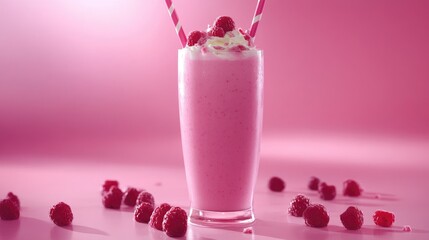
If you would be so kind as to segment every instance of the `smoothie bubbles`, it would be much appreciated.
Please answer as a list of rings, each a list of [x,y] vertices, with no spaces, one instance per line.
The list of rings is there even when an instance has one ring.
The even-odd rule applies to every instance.
[[[263,7],[264,1],[259,1],[250,30],[244,30],[236,26],[234,20],[227,16],[220,16],[205,30],[192,31],[187,37],[182,35],[183,29],[178,19],[171,1],[165,0],[183,48],[178,51],[178,81],[180,122],[182,145],[189,195],[191,203],[188,221],[192,224],[211,226],[251,223],[255,219],[252,206],[254,188],[257,176],[259,164],[259,154],[263,107],[263,84],[264,80],[263,63],[263,54],[261,50],[257,50],[254,44],[254,38]]]

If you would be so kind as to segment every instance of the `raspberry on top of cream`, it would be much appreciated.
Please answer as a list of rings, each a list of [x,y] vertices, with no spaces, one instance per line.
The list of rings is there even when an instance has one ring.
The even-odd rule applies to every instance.
[[[234,21],[229,17],[225,16],[221,16],[216,19],[213,26],[208,28],[205,32],[198,31],[194,31],[189,34],[187,45],[187,48],[193,51],[200,51],[204,53],[211,52],[211,53],[226,52],[240,52],[252,49],[255,49],[252,39],[249,34],[241,29],[236,30]]]

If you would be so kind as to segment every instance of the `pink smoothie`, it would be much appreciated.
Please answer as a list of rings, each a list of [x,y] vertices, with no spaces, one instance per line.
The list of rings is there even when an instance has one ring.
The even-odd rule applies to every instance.
[[[191,204],[192,209],[224,212],[251,209],[253,192],[259,164],[260,137],[262,124],[263,100],[263,59],[261,51],[253,50],[241,52],[226,52],[219,55],[208,53],[194,52],[186,48],[179,51],[179,98],[182,144]]]

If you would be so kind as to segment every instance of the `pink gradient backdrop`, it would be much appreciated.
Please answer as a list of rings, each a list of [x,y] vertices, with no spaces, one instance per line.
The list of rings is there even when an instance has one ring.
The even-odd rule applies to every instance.
[[[223,235],[227,239],[422,239],[429,239],[427,219],[429,209],[424,207],[429,197],[428,189],[415,187],[429,181],[429,0],[267,0],[263,17],[258,29],[256,45],[265,51],[265,93],[264,126],[259,174],[255,194],[256,221],[253,236],[229,230],[189,227],[186,239],[216,239]],[[179,135],[179,118],[177,92],[177,50],[180,46],[164,2],[160,0],[0,0],[0,200],[9,190],[18,195],[23,205],[21,219],[17,221],[0,221],[0,239],[165,239],[165,234],[134,222],[128,209],[110,211],[101,207],[99,189],[105,178],[118,179],[122,187],[129,186],[141,187],[153,193],[157,202],[168,202],[188,209],[189,203]],[[305,185],[312,174],[340,189],[342,181],[349,178],[357,180],[365,190],[360,199],[350,199],[338,193],[336,200],[325,203],[332,217],[327,229],[307,228],[302,219],[290,218],[285,212],[291,199],[298,193],[308,194],[316,202],[320,200],[316,193],[307,191]],[[257,0],[220,0],[212,1],[190,0],[173,0],[186,32],[203,28],[220,14],[233,16],[239,26],[249,27]],[[71,203],[75,217],[72,228],[57,228],[48,220],[48,210],[56,201]],[[345,231],[338,216],[350,204],[359,206],[365,214],[365,225],[357,232]],[[380,208],[395,212],[397,218],[393,228],[379,228],[372,224],[371,213]],[[267,179],[276,175],[285,178],[287,186],[285,193],[270,193],[266,187]],[[413,233],[402,233],[402,225],[412,225]]]
[[[122,0],[1,0],[0,5],[0,146],[9,143],[16,145],[47,140],[70,139],[149,139],[167,136],[179,136],[177,92],[177,50],[180,46],[163,1]],[[429,136],[429,1],[419,0],[344,1],[340,0],[318,1],[272,1],[267,2],[256,40],[257,45],[264,50],[266,63],[264,133],[314,131],[347,132]],[[249,27],[256,1],[218,1],[174,0],[186,32],[196,29],[203,29],[219,14],[233,16],[238,26]]]

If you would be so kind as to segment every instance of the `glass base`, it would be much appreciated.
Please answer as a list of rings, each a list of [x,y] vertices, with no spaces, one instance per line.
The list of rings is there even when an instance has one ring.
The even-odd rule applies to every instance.
[[[191,207],[189,217],[189,223],[194,225],[212,227],[234,226],[239,225],[247,225],[255,221],[255,219],[252,207],[246,210],[225,212],[212,211],[200,210],[192,208]]]

